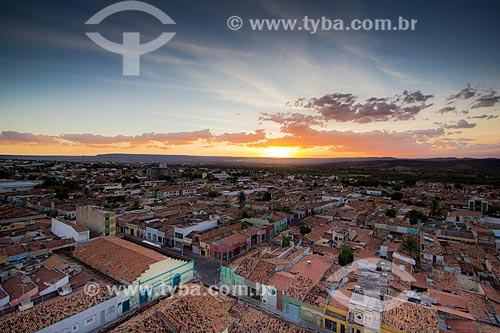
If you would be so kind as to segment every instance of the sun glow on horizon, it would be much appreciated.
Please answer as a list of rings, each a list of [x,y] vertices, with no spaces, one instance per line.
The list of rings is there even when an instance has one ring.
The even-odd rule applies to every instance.
[[[286,158],[290,158],[297,157],[298,152],[298,148],[292,147],[280,147],[270,146],[272,147],[261,148],[261,151],[260,156],[263,157]]]

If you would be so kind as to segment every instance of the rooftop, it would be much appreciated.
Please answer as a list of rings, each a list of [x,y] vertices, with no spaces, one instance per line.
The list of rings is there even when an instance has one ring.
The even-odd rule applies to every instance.
[[[383,318],[382,323],[392,328],[399,329],[408,333],[433,332],[438,333],[439,331],[438,315],[436,310],[431,308],[404,301],[400,299],[392,297],[386,297],[385,300]]]
[[[73,254],[77,259],[107,275],[116,280],[131,283],[135,280],[154,263],[164,260],[169,259],[173,261],[180,261],[177,259],[173,259],[160,254],[155,251],[117,237],[106,237],[95,239],[76,247]]]
[[[75,292],[65,296],[52,298],[45,302],[39,304],[28,310],[21,312],[14,312],[0,317],[0,332],[11,332],[13,327],[19,332],[35,332],[92,307],[111,298],[106,288],[101,287],[96,295],[88,296],[82,288]]]

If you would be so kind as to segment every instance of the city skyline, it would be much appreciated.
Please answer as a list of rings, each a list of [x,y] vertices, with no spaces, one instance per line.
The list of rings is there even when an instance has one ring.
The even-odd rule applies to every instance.
[[[141,75],[136,77],[122,76],[122,58],[95,45],[84,33],[90,30],[84,23],[97,12],[116,1],[75,1],[70,4],[60,1],[20,1],[1,5],[3,27],[1,31],[2,59],[0,154],[27,155],[89,155],[111,153],[124,153],[267,157],[362,157],[369,156],[418,157],[500,157],[499,113],[500,109],[498,50],[500,23],[496,18],[499,4],[485,1],[483,7],[460,1],[451,8],[443,3],[402,4],[388,0],[383,7],[376,3],[334,2],[319,5],[298,1],[217,2],[216,6],[205,2],[147,1],[169,15],[176,23],[166,29],[177,34],[166,46],[141,57]],[[419,20],[414,31],[252,31],[248,25],[248,19],[299,19],[306,17],[318,19],[322,17],[347,20],[403,17]],[[119,41],[124,31],[140,31],[146,41],[156,38],[165,28],[154,19],[142,13],[124,12],[109,17],[98,29],[111,40]],[[232,14],[242,17],[246,24],[238,32],[228,28],[226,21]]]

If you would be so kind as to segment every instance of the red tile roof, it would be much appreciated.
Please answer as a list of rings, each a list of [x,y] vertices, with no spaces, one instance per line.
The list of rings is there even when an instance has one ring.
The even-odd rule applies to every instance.
[[[167,257],[154,251],[117,237],[106,237],[95,239],[76,247],[73,253],[74,256],[81,261],[118,281],[124,281],[131,283],[144,272],[154,263],[167,259]]]

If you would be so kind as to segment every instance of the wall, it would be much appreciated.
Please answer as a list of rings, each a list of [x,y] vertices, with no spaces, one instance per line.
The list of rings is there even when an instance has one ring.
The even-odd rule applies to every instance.
[[[189,262],[171,258],[152,264],[143,274],[139,276],[129,288],[129,290],[124,290],[120,293],[119,298],[120,303],[130,298],[130,307],[131,309],[140,305],[139,293],[142,291],[148,290],[148,302],[163,295],[161,289],[162,285],[168,286],[172,286],[174,277],[179,276],[181,277],[180,284],[184,284],[190,281],[194,278],[194,261],[189,261]]]
[[[56,219],[52,218],[52,222],[51,231],[57,236],[63,238],[72,238],[77,242],[84,242],[89,240],[89,232],[78,232],[73,228],[69,225]]]
[[[113,321],[117,318],[118,314],[117,307],[118,309],[118,296],[114,296],[114,297],[89,309],[88,309],[66,319],[38,331],[38,333],[45,333],[62,332],[67,328],[67,332],[82,333],[93,331],[102,326]],[[86,325],[86,319],[95,316],[95,320],[93,323]],[[101,311],[104,311],[105,315],[105,319],[104,323],[101,323]],[[107,312],[111,307],[114,307],[114,311]],[[77,329],[74,329],[76,325]]]
[[[5,296],[4,298],[0,299],[0,308],[1,308],[9,303],[10,299],[10,296],[6,293],[4,289],[0,287],[0,291],[2,291]]]
[[[45,295],[58,290],[58,288],[62,287],[67,284],[69,283],[69,278],[70,277],[66,276],[65,277],[53,284],[38,294],[43,295]]]
[[[322,326],[323,324],[323,309],[317,307],[310,304],[304,303],[302,303],[301,310],[301,319],[317,326]]]
[[[110,212],[102,210],[95,206],[90,206],[78,206],[76,210],[76,219],[77,223],[85,226],[91,231],[104,235],[105,230],[104,226],[106,216],[109,216],[109,236],[114,236],[116,233],[116,215],[114,212]]]

